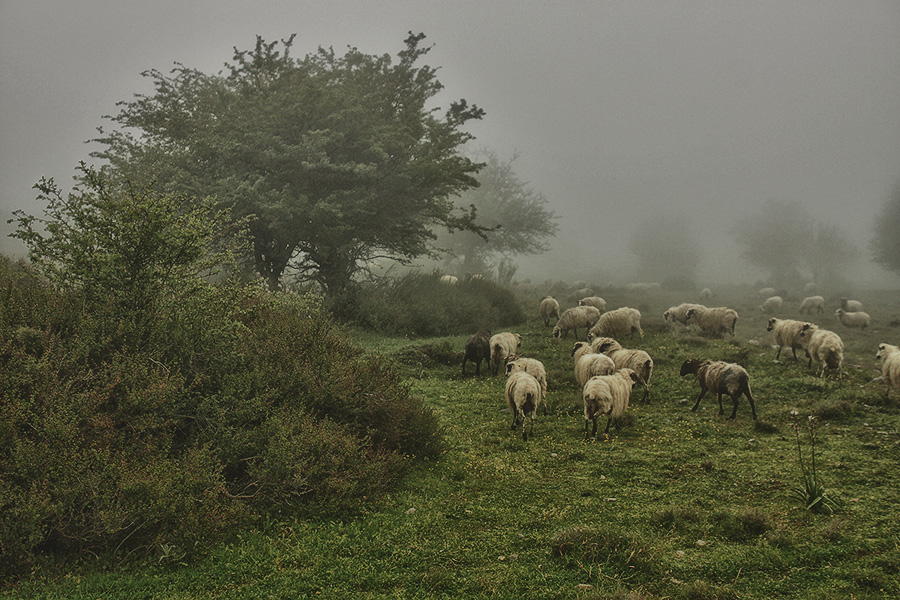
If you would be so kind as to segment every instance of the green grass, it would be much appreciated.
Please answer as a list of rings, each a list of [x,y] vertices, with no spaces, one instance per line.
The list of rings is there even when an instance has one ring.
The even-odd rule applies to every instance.
[[[623,340],[623,346],[645,348],[656,361],[650,404],[632,403],[627,424],[603,441],[585,442],[579,394],[571,368],[572,338],[556,343],[537,317],[537,300],[526,324],[510,329],[524,334],[522,354],[543,360],[548,370],[550,414],[538,417],[533,438],[523,444],[504,408],[502,377],[462,377],[459,369],[465,336],[420,340],[374,336],[351,330],[346,334],[370,351],[386,354],[399,365],[414,393],[422,395],[440,416],[449,448],[439,460],[426,463],[365,517],[346,521],[276,521],[210,549],[204,560],[182,565],[176,551],[143,560],[107,560],[35,572],[34,578],[0,589],[0,595],[21,598],[628,598],[883,598],[900,596],[900,393],[885,402],[874,356],[879,341],[898,342],[900,331],[888,325],[900,309],[888,295],[862,298],[874,320],[872,332],[843,330],[831,314],[814,321],[841,334],[847,347],[847,378],[818,380],[786,353],[778,365],[755,297],[716,298],[741,313],[736,340],[711,340],[666,331],[659,314],[682,299],[660,295],[637,298],[600,293],[613,305],[634,305],[644,313],[645,339]],[[704,398],[697,413],[689,412],[698,391],[692,379],[677,376],[681,362],[690,356],[739,360],[749,370],[760,422],[755,424],[743,399],[734,422],[718,416],[715,397]],[[802,483],[789,411],[796,407],[802,415],[818,415],[817,472],[827,490],[843,503],[834,514],[808,512],[791,492]],[[786,303],[783,317],[790,318],[797,304]]]

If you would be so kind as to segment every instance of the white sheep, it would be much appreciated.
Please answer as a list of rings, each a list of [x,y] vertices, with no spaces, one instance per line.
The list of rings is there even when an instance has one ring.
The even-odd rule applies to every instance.
[[[882,379],[886,385],[885,398],[887,399],[889,395],[891,387],[900,388],[900,349],[898,346],[882,343],[879,348],[876,358],[882,360]]]
[[[594,289],[584,286],[586,287],[581,287],[572,291],[569,297],[573,302],[581,298],[592,296],[595,294]]]
[[[491,352],[490,357],[492,374],[496,376],[499,370],[499,365],[506,360],[508,356],[516,353],[521,344],[521,335],[508,332],[501,332],[490,337],[490,346]]]
[[[847,312],[843,309],[840,308],[836,310],[835,314],[842,325],[848,328],[856,328],[864,330],[870,325],[870,318],[869,314],[861,311],[855,312]]]
[[[798,310],[802,314],[812,314],[814,311],[818,314],[824,314],[825,301],[822,296],[810,296],[803,299]]]
[[[505,389],[505,395],[507,404],[513,415],[511,429],[515,429],[520,421],[522,425],[522,435],[523,441],[527,441],[529,433],[533,432],[534,421],[537,407],[541,400],[540,384],[535,377],[523,371],[517,371],[511,373],[507,379]],[[526,415],[531,418],[530,431],[526,431],[525,424]]]
[[[584,429],[585,437],[588,438],[588,422],[592,421],[593,425],[590,437],[597,437],[597,418],[601,415],[607,415],[608,419],[603,435],[608,434],[610,423],[614,420],[618,420],[625,412],[629,403],[630,394],[634,386],[638,382],[637,375],[631,370],[626,368],[609,375],[593,377],[586,382],[583,388],[584,416]]]
[[[699,295],[699,301],[701,304],[711,299],[713,295],[712,291],[708,288],[704,288]]]
[[[755,404],[749,384],[749,375],[743,367],[734,363],[719,361],[688,359],[682,365],[680,372],[682,377],[688,374],[694,374],[701,389],[696,402],[691,411],[695,413],[702,398],[708,390],[716,393],[720,410],[719,415],[724,414],[722,395],[727,393],[731,397],[733,404],[733,410],[729,420],[735,420],[739,397],[745,394],[750,404],[753,419],[756,420]]]
[[[688,312],[692,309],[704,309],[708,308],[701,304],[687,303],[683,303],[677,306],[673,306],[666,310],[663,315],[666,322],[674,324],[677,323],[682,325],[686,325]]]
[[[642,339],[644,334],[640,324],[641,318],[641,313],[637,309],[628,307],[620,307],[620,308],[604,313],[588,332],[588,338],[592,339],[595,337],[615,337],[625,335],[631,335],[636,331]]]
[[[847,313],[856,312],[862,312],[863,306],[861,302],[857,300],[849,300],[845,298],[840,298],[840,307],[843,311]]]
[[[440,283],[447,285],[454,285],[458,283],[458,277],[451,275],[444,275],[439,278]]]
[[[601,297],[597,296],[590,296],[579,299],[579,305],[584,306],[592,306],[598,309],[602,314],[606,309],[607,304],[606,300]]]
[[[766,299],[760,307],[759,310],[762,312],[770,314],[775,312],[781,308],[783,304],[783,299],[779,296],[773,296]]]
[[[546,368],[540,360],[532,358],[522,357],[516,354],[512,354],[507,358],[506,371],[507,377],[514,372],[523,371],[528,373],[538,380],[541,390],[541,398],[544,405],[544,414],[546,414],[547,409],[546,405],[547,391],[548,390]]]
[[[607,355],[597,352],[592,349],[591,345],[585,342],[578,342],[573,346],[572,354],[574,361],[574,369],[576,380],[581,388],[590,378],[595,376],[612,374],[616,370],[616,366],[613,360]]]
[[[560,309],[558,301],[551,296],[546,296],[541,300],[539,308],[541,316],[544,322],[545,327],[549,327],[551,323],[551,319],[555,319],[558,320],[560,315],[559,310]]]
[[[776,294],[776,290],[771,287],[766,287],[758,290],[758,296],[761,298],[766,298],[772,296]]]
[[[653,370],[653,360],[647,352],[637,349],[624,349],[619,342],[609,336],[592,339],[591,346],[594,351],[608,356],[613,362],[617,369],[628,368],[635,372],[639,382],[645,390],[643,400],[649,400],[650,393],[649,386]]]
[[[816,293],[818,291],[818,287],[816,283],[811,281],[807,283],[806,283],[804,287],[804,291],[807,293],[812,294]]]
[[[596,307],[588,306],[576,306],[564,311],[560,317],[552,332],[552,336],[557,340],[560,336],[567,337],[568,331],[573,330],[577,340],[578,335],[577,331],[579,327],[588,331],[601,317],[600,311]]]
[[[837,333],[820,328],[814,324],[806,323],[802,329],[800,335],[801,342],[809,359],[807,369],[811,368],[814,359],[817,363],[816,373],[820,377],[824,377],[826,367],[838,371],[838,379],[842,379],[843,373],[844,343]]]
[[[773,317],[768,320],[767,331],[773,333],[774,344],[777,348],[775,362],[779,361],[781,353],[784,347],[790,347],[795,362],[799,361],[796,354],[796,349],[802,348],[802,343],[800,335],[802,330],[807,323],[800,321],[788,319],[780,319]]]
[[[738,313],[733,309],[725,307],[720,307],[710,308],[702,307],[688,310],[686,322],[688,324],[696,323],[700,328],[702,332],[709,336],[720,336],[729,331],[734,338],[736,322],[738,318]]]

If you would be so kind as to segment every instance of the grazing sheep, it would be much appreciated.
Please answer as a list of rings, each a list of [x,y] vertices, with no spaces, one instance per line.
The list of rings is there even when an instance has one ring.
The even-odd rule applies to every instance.
[[[563,312],[553,330],[551,335],[558,340],[560,336],[567,337],[568,331],[573,329],[576,339],[578,338],[577,329],[581,328],[586,330],[596,323],[601,316],[600,312],[596,307],[588,306],[576,306]]]
[[[506,371],[507,378],[513,372],[523,371],[528,373],[537,379],[540,385],[541,391],[541,398],[544,403],[544,414],[546,415],[547,380],[546,369],[542,362],[536,359],[532,358],[521,357],[516,354],[512,354],[507,358]]]
[[[826,367],[838,371],[838,380],[843,378],[843,369],[844,345],[839,335],[831,331],[818,328],[815,324],[806,323],[800,333],[801,342],[809,359],[807,369],[811,368],[814,359],[817,363],[816,373],[820,377],[824,377]]]
[[[774,344],[778,347],[776,355],[775,362],[779,361],[781,353],[784,347],[790,347],[795,362],[799,361],[796,354],[796,349],[802,348],[802,344],[800,336],[802,330],[807,323],[800,321],[788,319],[780,319],[773,317],[769,319],[766,330],[773,333]]]
[[[735,419],[739,398],[742,394],[746,396],[750,404],[753,419],[756,420],[755,404],[749,384],[749,376],[746,370],[740,365],[719,361],[688,359],[682,365],[680,372],[682,377],[688,374],[694,374],[700,386],[701,390],[696,402],[691,411],[696,412],[700,401],[707,391],[714,391],[717,395],[720,415],[724,414],[724,409],[722,403],[722,395],[727,393],[732,399],[733,409],[730,420]]]
[[[677,306],[673,306],[666,310],[663,316],[665,321],[669,323],[678,323],[682,325],[686,325],[688,312],[692,309],[704,309],[708,308],[701,304],[687,303],[683,303]]]
[[[597,296],[590,296],[579,299],[579,305],[584,306],[592,306],[598,309],[602,314],[606,309],[607,304],[606,300],[601,297]]]
[[[824,314],[825,301],[822,296],[811,296],[803,299],[800,305],[799,310],[800,313],[812,314],[814,310],[818,314]]]
[[[594,289],[584,286],[574,290],[569,297],[573,302],[581,298],[592,296],[595,294]]]
[[[440,283],[448,285],[454,285],[458,283],[458,277],[451,275],[444,275],[440,277]]]
[[[700,293],[699,297],[699,301],[701,304],[709,300],[713,297],[713,294],[709,288],[704,288]]]
[[[649,354],[642,350],[623,348],[618,341],[610,337],[602,337],[593,339],[591,345],[595,352],[602,353],[611,358],[617,369],[628,368],[635,372],[639,382],[645,390],[643,400],[649,400],[650,393],[649,385],[653,369],[653,361]]]
[[[870,325],[870,316],[866,313],[861,311],[855,312],[847,312],[843,309],[840,308],[836,310],[835,314],[842,325],[848,328],[856,328],[864,330]]]
[[[630,394],[634,386],[638,381],[637,374],[626,368],[609,375],[593,377],[587,381],[583,387],[584,417],[585,424],[584,429],[585,437],[588,438],[588,421],[592,422],[593,426],[590,436],[596,438],[597,434],[597,417],[605,414],[608,418],[604,434],[608,434],[610,423],[614,420],[618,420],[624,413],[628,406]]]
[[[523,371],[514,371],[508,376],[505,388],[505,395],[507,404],[513,415],[511,429],[515,429],[521,420],[522,427],[522,441],[527,441],[528,436],[533,430],[534,423],[537,407],[541,400],[541,392],[540,385],[536,378]],[[525,423],[526,416],[530,417],[530,431],[526,432]]]
[[[735,310],[725,307],[720,307],[710,308],[702,307],[688,310],[686,324],[696,323],[700,328],[703,333],[709,336],[720,336],[729,331],[734,338],[736,322],[738,318],[738,314]]]
[[[882,378],[887,387],[885,391],[885,400],[889,395],[891,387],[900,388],[900,349],[898,346],[882,343],[879,348],[876,358],[882,360]]]
[[[767,298],[771,296],[775,295],[776,291],[773,287],[766,287],[758,290],[758,296],[761,298]]]
[[[817,292],[818,291],[818,287],[816,283],[811,281],[811,282],[806,283],[804,287],[804,291],[807,293],[813,294]]]
[[[581,388],[592,377],[600,375],[608,375],[616,372],[616,366],[613,360],[607,355],[597,352],[592,349],[591,345],[585,342],[578,342],[573,347],[572,354],[574,361],[574,369],[576,380]]]
[[[551,319],[559,320],[559,304],[557,300],[551,296],[546,296],[541,300],[540,307],[540,314],[544,322],[545,327],[549,327],[551,323]]]
[[[783,304],[783,299],[779,296],[773,296],[766,299],[760,307],[759,311],[770,314],[775,312],[781,308]]]
[[[515,354],[517,350],[521,345],[521,335],[508,332],[501,332],[490,337],[490,357],[492,374],[497,375],[499,369],[499,365],[506,360],[508,356]]]
[[[466,361],[475,362],[476,376],[480,376],[480,369],[482,360],[489,362],[491,355],[491,346],[490,342],[491,336],[491,332],[487,330],[482,330],[473,335],[466,341],[465,350],[462,366],[462,374],[465,375]]]
[[[857,300],[848,300],[845,298],[840,298],[840,307],[844,312],[849,313],[854,312],[858,312],[862,311],[863,307],[862,303]]]
[[[625,335],[631,335],[636,331],[642,339],[644,334],[640,323],[641,317],[641,313],[636,309],[628,307],[622,307],[603,314],[592,328],[588,331],[588,338],[592,339],[595,337],[615,337]]]

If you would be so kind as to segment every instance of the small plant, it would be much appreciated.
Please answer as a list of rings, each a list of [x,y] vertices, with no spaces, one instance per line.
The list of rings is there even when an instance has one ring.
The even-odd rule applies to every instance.
[[[793,495],[802,501],[807,510],[832,512],[841,506],[838,500],[830,496],[823,483],[817,476],[815,446],[817,439],[816,429],[818,420],[815,416],[810,415],[807,420],[807,427],[810,446],[810,457],[808,464],[804,462],[802,447],[801,434],[802,425],[798,409],[791,409],[792,426],[797,439],[798,457],[802,475],[801,484],[793,489]]]

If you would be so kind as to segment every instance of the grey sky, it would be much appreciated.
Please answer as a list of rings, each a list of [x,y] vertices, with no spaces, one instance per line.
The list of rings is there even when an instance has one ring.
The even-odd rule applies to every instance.
[[[517,151],[516,173],[547,197],[562,226],[551,255],[522,262],[521,275],[539,278],[594,273],[626,278],[630,259],[626,247],[641,216],[662,211],[697,213],[707,257],[700,278],[704,282],[724,277],[754,277],[753,271],[734,270],[726,260],[735,251],[726,233],[731,221],[769,199],[800,201],[823,221],[841,224],[864,251],[875,215],[900,177],[900,2],[894,0],[723,1],[453,1],[307,1],[159,0],[155,2],[100,0],[0,0],[0,218],[19,207],[35,212],[33,184],[43,175],[67,185],[78,161],[89,159],[87,141],[119,101],[147,88],[139,73],[148,68],[169,69],[174,61],[215,72],[231,57],[232,47],[251,48],[258,33],[270,41],[298,33],[293,50],[298,56],[327,45],[340,52],[350,44],[367,53],[397,53],[408,30],[423,31],[434,48],[427,58],[446,87],[441,103],[463,97],[488,111],[484,121],[471,127],[480,145],[507,156]],[[545,272],[561,256],[572,256],[573,267]]]

